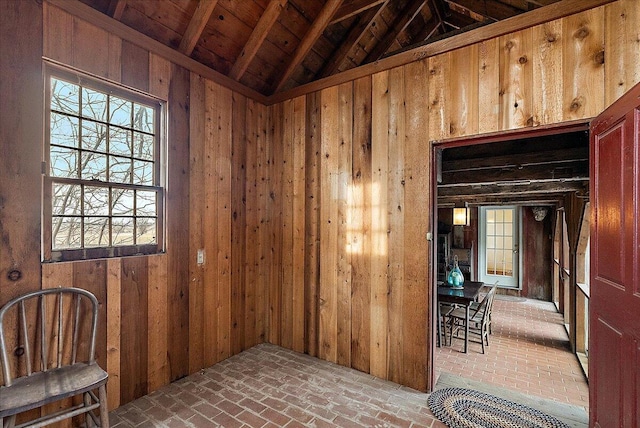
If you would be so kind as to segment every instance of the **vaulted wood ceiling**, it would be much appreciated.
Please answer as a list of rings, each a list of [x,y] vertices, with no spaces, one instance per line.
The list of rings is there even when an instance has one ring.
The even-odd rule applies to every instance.
[[[560,1],[556,0],[197,0],[80,0],[85,4],[168,46],[264,95],[270,95],[389,56],[410,46],[419,45],[530,11]]]

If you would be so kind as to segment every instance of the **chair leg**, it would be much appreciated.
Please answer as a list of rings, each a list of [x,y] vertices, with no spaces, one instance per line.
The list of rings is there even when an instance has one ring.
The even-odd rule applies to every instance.
[[[109,428],[108,409],[108,404],[106,390],[106,386],[102,385],[99,389],[100,413],[100,422],[101,428]]]
[[[95,423],[94,423],[92,418],[91,417],[90,412],[86,412],[85,414],[84,412],[85,423],[85,427],[87,428],[95,426]],[[88,408],[91,404],[91,399],[90,394],[87,392],[83,394],[83,398],[84,406]]]

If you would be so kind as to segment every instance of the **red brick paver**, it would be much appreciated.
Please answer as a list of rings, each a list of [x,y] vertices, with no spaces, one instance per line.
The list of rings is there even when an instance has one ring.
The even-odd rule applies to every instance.
[[[588,410],[588,385],[576,356],[570,352],[569,340],[563,324],[563,317],[557,312],[553,303],[526,299],[516,299],[497,296],[493,308],[493,333],[490,337],[490,346],[485,349],[485,355],[481,354],[481,344],[471,343],[468,355],[463,353],[463,341],[454,339],[453,345],[436,349],[436,379],[440,372],[448,372],[455,375],[494,385],[517,390],[521,393],[538,396],[564,403],[581,406]]]
[[[347,368],[268,344],[262,344],[123,406],[110,413],[112,428],[139,427],[289,427],[380,427],[441,428],[445,426],[434,418],[428,407],[426,394]]]

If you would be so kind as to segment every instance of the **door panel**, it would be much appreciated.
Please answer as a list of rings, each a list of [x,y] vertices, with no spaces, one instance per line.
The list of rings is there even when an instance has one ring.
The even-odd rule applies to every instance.
[[[497,282],[502,287],[519,288],[519,210],[512,206],[499,206],[497,207],[480,207],[479,212],[480,228],[479,251],[479,279],[488,284]]]
[[[590,343],[590,427],[639,427],[640,387],[640,303],[639,269],[640,251],[640,213],[640,85],[636,85],[633,89],[610,107],[591,123],[591,178],[590,196],[592,200],[591,256]]]

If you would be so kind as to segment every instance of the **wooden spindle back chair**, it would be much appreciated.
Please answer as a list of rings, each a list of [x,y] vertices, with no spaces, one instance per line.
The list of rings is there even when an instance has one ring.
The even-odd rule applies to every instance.
[[[98,314],[98,302],[95,296],[86,290],[75,288],[55,288],[31,292],[11,300],[0,309],[0,363],[2,367],[2,383],[0,387],[0,427],[15,427],[16,415],[76,396],[82,397],[79,404],[70,403],[61,410],[38,417],[16,426],[16,428],[39,427],[80,415],[85,414],[85,426],[96,425],[108,427],[108,417],[106,391],[107,373],[95,362],[96,337]],[[99,417],[94,413],[99,407]]]

